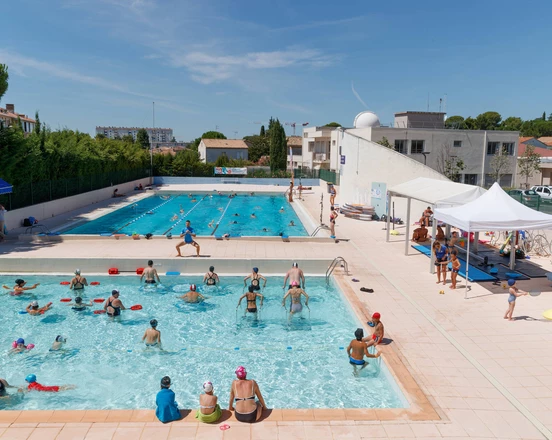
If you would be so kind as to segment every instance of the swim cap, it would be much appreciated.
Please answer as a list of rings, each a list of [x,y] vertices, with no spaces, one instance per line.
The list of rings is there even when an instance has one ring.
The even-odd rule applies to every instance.
[[[192,291],[196,291],[196,286],[195,284],[191,284],[190,286],[190,290]]]
[[[211,382],[209,381],[207,381],[203,383],[203,388],[205,392],[212,392],[213,390],[213,386]]]
[[[35,300],[36,301],[32,301],[31,304],[32,307],[38,307],[38,302]]]
[[[16,344],[24,344],[25,342],[23,338],[19,338],[16,340]]]
[[[76,297],[75,300],[76,303],[78,304],[82,303],[82,298],[80,297]]]
[[[294,262],[292,266],[292,267],[297,268],[298,268],[298,263],[296,262]]]
[[[240,379],[245,379],[247,375],[247,372],[245,368],[246,367],[240,366],[235,370],[235,373],[239,380]]]
[[[32,374],[30,374],[25,378],[26,382],[32,383],[36,382],[36,375]]]
[[[299,286],[299,283],[296,281],[292,281],[291,286]]]
[[[66,342],[66,338],[61,335],[59,335],[57,336],[55,341],[58,342]]]
[[[376,312],[372,315],[373,320],[374,319],[380,319],[381,316],[380,313]]]
[[[210,272],[213,272],[215,268],[213,267],[215,266],[210,266],[209,269]]]
[[[153,327],[157,327],[158,323],[159,322],[155,319],[153,319],[150,321],[150,325]]]
[[[164,388],[169,388],[171,384],[171,380],[169,376],[164,376],[161,380],[161,387]]]
[[[22,279],[16,279],[15,282],[16,285],[20,285],[22,284],[26,282]]]
[[[80,269],[75,269],[75,275],[80,275],[81,272]]]
[[[509,279],[507,283],[508,283],[508,286],[512,286],[514,285],[516,281],[513,279]]]
[[[112,295],[119,294],[120,294],[119,290],[115,289],[113,290],[112,291]]]
[[[355,334],[356,339],[360,341],[364,336],[364,332],[362,328],[357,328],[357,329],[354,334]]]
[[[257,273],[259,269],[257,267],[253,267],[253,272]]]

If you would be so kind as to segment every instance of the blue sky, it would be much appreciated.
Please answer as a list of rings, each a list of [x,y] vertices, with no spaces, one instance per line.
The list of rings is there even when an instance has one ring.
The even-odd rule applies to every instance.
[[[472,1],[456,2],[433,1],[416,2],[399,0],[393,2],[349,1],[345,2],[281,0],[277,1],[99,0],[20,0],[2,3],[0,62],[9,64],[10,86],[0,105],[14,103],[18,112],[32,114],[39,109],[41,118],[53,128],[67,127],[93,133],[96,125],[152,126],[152,104],[155,100],[156,126],[172,127],[178,140],[189,140],[217,127],[230,138],[254,134],[261,128],[255,122],[266,122],[272,115],[282,121],[322,125],[333,120],[350,127],[356,114],[367,108],[378,113],[383,124],[391,122],[395,111],[426,110],[429,92],[431,111],[439,110],[439,99],[447,95],[447,114],[473,116],[488,110],[498,111],[503,117],[514,116],[530,119],[552,111],[550,40],[551,1]],[[353,93],[352,85],[366,106]]]

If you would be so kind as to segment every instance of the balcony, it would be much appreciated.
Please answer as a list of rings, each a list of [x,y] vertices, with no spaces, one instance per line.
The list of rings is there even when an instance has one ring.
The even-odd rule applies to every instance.
[[[329,156],[331,155],[324,153],[317,153],[315,154],[314,155],[313,162],[316,163],[324,163],[329,162]]]

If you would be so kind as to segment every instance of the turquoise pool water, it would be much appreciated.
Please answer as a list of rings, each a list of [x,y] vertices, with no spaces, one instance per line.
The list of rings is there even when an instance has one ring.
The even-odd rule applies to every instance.
[[[88,281],[99,281],[101,285],[87,287],[85,298],[106,298],[113,288],[119,288],[125,307],[140,303],[144,308],[139,311],[123,311],[119,321],[91,312],[75,312],[59,299],[74,296],[67,287],[58,284],[69,277],[47,276],[21,276],[29,283],[41,282],[40,286],[24,297],[4,296],[0,323],[3,329],[0,344],[4,352],[0,357],[0,377],[6,378],[10,384],[23,385],[26,374],[36,374],[40,383],[47,385],[76,384],[78,389],[57,394],[35,392],[0,400],[0,409],[109,409],[152,408],[161,376],[170,375],[180,407],[195,408],[202,383],[207,380],[212,381],[222,406],[227,408],[230,386],[236,366],[244,365],[253,379],[257,380],[268,406],[278,408],[328,408],[405,407],[406,402],[381,359],[374,360],[356,377],[344,351],[359,324],[336,288],[325,284],[324,278],[308,278],[306,289],[310,296],[310,312],[305,309],[302,319],[295,316],[289,324],[282,305],[282,278],[269,278],[265,292],[265,304],[258,320],[243,316],[245,302],[237,313],[236,306],[242,292],[243,278],[222,278],[220,287],[201,288],[209,298],[204,304],[183,304],[176,296],[185,293],[190,282],[201,283],[198,277],[160,277],[167,290],[141,290],[136,276],[88,277]],[[140,340],[152,317],[158,320],[165,351],[146,349]],[[35,298],[40,305],[53,301],[53,309],[40,317],[19,314]],[[20,337],[37,346],[31,352],[7,356],[12,341]],[[67,344],[62,352],[48,352],[58,333],[67,336]],[[12,285],[16,276],[0,276],[0,284]]]
[[[142,234],[165,235],[169,233],[176,236],[184,228],[185,220],[189,219],[197,235],[218,235],[229,234],[233,236],[276,236],[280,235],[297,236],[307,236],[307,232],[293,209],[283,194],[273,195],[258,195],[240,194],[230,199],[227,194],[219,195],[215,192],[209,193],[194,193],[191,198],[188,194],[158,193],[93,220],[64,231],[63,234],[102,234],[113,233],[130,234],[135,233]]]

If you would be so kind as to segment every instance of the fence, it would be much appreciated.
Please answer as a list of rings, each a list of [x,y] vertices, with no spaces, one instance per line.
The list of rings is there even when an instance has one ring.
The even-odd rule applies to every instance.
[[[311,178],[320,179],[333,184],[339,185],[339,174],[333,171],[321,169],[294,169],[294,175],[295,179],[302,178]]]
[[[0,195],[0,204],[4,205],[8,210],[16,209],[50,201],[108,187],[143,178],[149,177],[149,169],[134,169],[132,170],[122,170],[114,172],[95,175],[81,176],[73,178],[27,183],[14,186],[12,194],[6,194]]]

